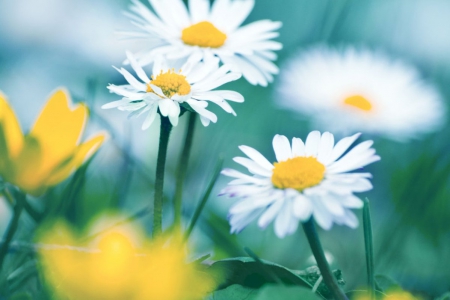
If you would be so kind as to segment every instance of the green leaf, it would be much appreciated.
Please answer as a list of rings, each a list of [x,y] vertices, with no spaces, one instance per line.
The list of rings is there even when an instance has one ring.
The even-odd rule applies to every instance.
[[[320,300],[321,298],[311,291],[311,289],[296,286],[274,285],[265,285],[259,290],[241,286],[241,285],[234,284],[222,290],[217,291],[208,297],[207,300],[272,300],[276,299],[291,300]]]
[[[444,294],[438,298],[434,299],[437,300],[450,300],[450,292],[448,292]]]
[[[284,283],[293,285],[297,285],[312,288],[311,284],[299,274],[282,266],[265,260],[261,260],[265,266],[265,271],[261,270],[261,263],[256,262],[253,258],[247,257],[238,257],[236,258],[225,259],[216,262],[210,267],[212,271],[216,271],[223,276],[223,282],[222,287],[226,287],[235,284],[240,284],[252,288],[259,288],[266,283],[274,283],[274,276]]]
[[[20,292],[22,293],[18,293],[9,298],[11,300],[31,300],[33,299],[31,295],[30,294],[25,292]]]
[[[244,287],[240,285],[235,284],[228,287],[222,290],[217,291],[210,295],[206,300],[256,300],[256,290],[254,289]]]
[[[242,285],[246,287],[258,289],[267,283],[279,283],[289,285],[294,285],[304,287],[311,290],[321,276],[317,266],[310,267],[305,270],[292,270],[280,265],[264,260],[256,261],[252,258],[248,257],[238,257],[236,258],[225,259],[216,262],[210,267],[211,271],[221,275],[221,289],[234,284]],[[317,288],[317,294],[325,299],[331,297],[331,293],[325,283],[322,281]],[[345,282],[343,278],[341,270],[333,270],[333,273],[336,278],[339,285],[344,286]]]
[[[376,285],[378,290],[384,291],[396,289],[394,290],[403,290],[399,284],[396,281],[389,277],[384,275],[375,275],[375,279]]]
[[[302,287],[295,286],[273,285],[266,285],[258,291],[257,295],[255,300],[271,300],[275,299],[292,300],[320,300],[321,298],[309,289]]]

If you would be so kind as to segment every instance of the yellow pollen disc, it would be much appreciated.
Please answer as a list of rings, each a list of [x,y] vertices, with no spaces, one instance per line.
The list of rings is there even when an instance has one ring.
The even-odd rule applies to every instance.
[[[160,88],[166,97],[171,98],[174,94],[183,95],[188,95],[191,90],[191,86],[187,81],[185,76],[177,73],[176,74],[174,70],[170,70],[164,73],[162,72],[156,76],[152,76],[150,83]],[[147,84],[147,92],[154,92],[150,85],[151,84]]]
[[[224,45],[227,35],[218,29],[211,23],[207,21],[203,21],[183,29],[181,39],[185,44],[195,46],[215,48],[219,48]]]
[[[291,188],[300,191],[304,190],[306,188],[314,186],[318,184],[323,180],[325,172],[325,166],[319,162],[313,157],[295,157],[278,163],[274,163],[275,168],[273,169],[273,173],[271,179],[274,186],[281,189]]]
[[[372,106],[371,102],[364,97],[360,95],[355,95],[353,96],[348,97],[342,102],[346,105],[353,106],[351,107],[357,108],[363,111],[367,111],[367,112],[372,110]]]

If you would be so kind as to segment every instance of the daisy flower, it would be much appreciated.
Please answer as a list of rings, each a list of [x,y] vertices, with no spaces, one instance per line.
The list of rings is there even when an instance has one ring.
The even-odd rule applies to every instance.
[[[333,223],[344,225],[354,228],[358,225],[358,220],[350,209],[363,207],[363,203],[359,198],[353,195],[354,192],[364,192],[372,189],[370,173],[350,172],[361,168],[380,159],[371,147],[373,141],[366,141],[359,144],[347,152],[349,148],[361,134],[344,138],[334,145],[334,137],[330,132],[325,132],[321,135],[319,131],[313,131],[308,136],[305,143],[299,138],[293,138],[291,147],[288,139],[281,135],[274,135],[273,146],[277,161],[272,164],[261,154],[256,150],[247,146],[239,146],[240,150],[248,157],[235,157],[234,161],[247,168],[252,175],[248,175],[232,169],[223,169],[222,174],[236,179],[230,182],[227,187],[222,190],[221,194],[242,199],[230,208],[229,217],[232,232],[239,232],[254,220],[258,218],[258,226],[264,229],[274,220],[275,233],[281,238],[296,231],[299,221],[306,222],[312,217],[322,228],[327,230],[331,228]]]
[[[138,38],[144,40],[148,48],[136,54],[139,64],[144,65],[152,62],[156,54],[165,54],[169,59],[189,57],[203,58],[207,55],[212,54],[220,58],[223,63],[232,64],[237,72],[241,72],[247,81],[252,84],[265,86],[273,80],[273,75],[278,73],[278,68],[273,62],[278,56],[273,52],[282,48],[281,43],[270,40],[278,36],[277,29],[281,27],[281,22],[275,22],[268,20],[262,20],[242,26],[241,25],[253,9],[255,0],[215,0],[210,8],[210,0],[188,0],[189,12],[182,0],[149,0],[154,12],[137,0],[133,0],[129,15],[134,25],[138,27],[138,31],[125,32],[121,33],[128,38]]]
[[[177,126],[180,113],[180,106],[198,113],[203,125],[207,126],[211,121],[215,123],[217,119],[216,115],[206,109],[209,101],[214,102],[227,112],[236,115],[234,111],[227,101],[244,102],[243,96],[235,91],[225,90],[212,90],[226,83],[239,79],[242,74],[231,71],[228,65],[219,66],[219,60],[213,56],[206,57],[204,61],[189,60],[180,67],[178,63],[171,62],[160,56],[154,61],[151,80],[137,62],[131,53],[127,53],[127,58],[137,75],[138,79],[123,68],[117,69],[125,78],[129,84],[118,86],[112,84],[107,87],[110,91],[123,97],[121,100],[111,102],[102,106],[103,109],[117,108],[124,111],[131,111],[129,117],[136,117],[147,112],[147,116],[143,123],[142,129],[147,129],[155,119],[158,109],[162,116],[168,117],[173,126]]]
[[[311,117],[315,126],[319,128],[330,128],[347,134],[360,131],[383,135],[394,140],[405,141],[416,137],[421,134],[433,131],[439,128],[444,122],[445,110],[440,94],[434,87],[422,80],[416,69],[401,61],[390,59],[382,54],[365,50],[358,50],[350,47],[340,51],[319,47],[300,53],[287,62],[284,69],[280,75],[280,82],[277,90],[280,96],[277,100],[280,105],[290,110],[297,111]]]

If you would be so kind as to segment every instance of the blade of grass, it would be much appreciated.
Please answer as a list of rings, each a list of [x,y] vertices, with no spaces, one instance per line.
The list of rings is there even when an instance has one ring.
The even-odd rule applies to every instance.
[[[187,241],[195,226],[208,200],[214,186],[220,174],[220,172],[222,168],[223,162],[223,158],[219,158],[219,159],[216,165],[213,175],[209,184],[201,200],[197,206],[191,221],[187,230],[184,237],[184,240]]]
[[[18,228],[19,224],[20,217],[23,210],[24,194],[17,193],[14,209],[13,216],[9,224],[3,239],[3,242],[0,248],[0,270],[2,269],[5,257],[8,254],[9,246]]]
[[[185,179],[188,167],[189,160],[192,147],[196,121],[197,117],[197,113],[189,112],[188,120],[188,124],[185,136],[183,149],[179,159],[176,175],[176,179],[175,194],[173,202],[174,204],[174,228],[181,228],[182,210],[182,204],[183,186]]]
[[[369,203],[368,197],[364,199],[363,216],[363,222],[364,236],[366,256],[367,274],[368,286],[370,289],[370,296],[372,300],[376,299],[375,298],[375,288],[374,269],[373,246],[373,241],[371,219]]]
[[[153,202],[153,230],[152,228],[154,238],[160,236],[162,232],[163,207],[164,201],[163,195],[165,174],[165,169],[168,146],[170,134],[173,127],[168,117],[165,117],[161,115],[160,132],[158,151],[156,171],[155,180],[155,188]]]

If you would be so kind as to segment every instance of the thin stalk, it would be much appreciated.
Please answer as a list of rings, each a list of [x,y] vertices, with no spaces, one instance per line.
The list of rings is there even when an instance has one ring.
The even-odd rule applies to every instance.
[[[191,221],[187,230],[184,237],[184,240],[187,241],[195,226],[208,200],[214,186],[220,174],[221,169],[223,164],[223,158],[220,158],[216,165],[214,173],[210,182],[202,198],[195,211]]]
[[[42,213],[41,213],[37,210],[25,199],[24,200],[23,205],[25,210],[32,218],[36,223],[40,223],[42,221],[43,217]]]
[[[369,205],[369,201],[366,197],[364,201],[363,216],[363,220],[364,236],[366,256],[367,274],[368,286],[370,289],[370,296],[372,300],[375,299],[375,291],[374,268],[373,242],[373,240],[370,209]]]
[[[170,120],[166,117],[161,116],[160,135],[158,154],[156,170],[155,187],[154,201],[153,224],[153,236],[155,237],[159,236],[162,232],[162,219],[163,197],[164,177],[167,152],[169,138],[172,127]]]
[[[13,216],[9,224],[6,232],[3,239],[3,243],[1,244],[0,251],[0,270],[1,270],[3,266],[4,260],[8,252],[9,246],[17,230],[19,222],[20,217],[24,207],[23,208],[23,204],[24,198],[23,200],[22,195],[20,195],[16,200],[16,205],[15,203],[14,209]]]
[[[190,112],[188,120],[188,125],[184,141],[184,146],[181,154],[179,160],[177,170],[175,192],[174,201],[174,227],[176,228],[180,227],[181,223],[182,215],[182,202],[183,186],[185,179],[187,171],[190,154],[192,148],[195,126],[197,114]]]
[[[321,244],[316,230],[313,218],[310,218],[308,221],[303,223],[303,228],[306,235],[312,251],[324,281],[327,286],[336,300],[349,300],[344,293],[340,288],[329,266],[327,261]]]

